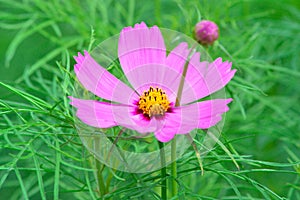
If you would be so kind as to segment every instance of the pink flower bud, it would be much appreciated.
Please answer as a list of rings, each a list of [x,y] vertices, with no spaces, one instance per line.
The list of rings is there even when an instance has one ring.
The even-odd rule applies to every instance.
[[[212,45],[214,41],[218,39],[219,33],[219,29],[217,25],[213,22],[208,20],[203,20],[199,22],[198,22],[195,27],[194,34],[195,39],[201,44],[204,45]]]

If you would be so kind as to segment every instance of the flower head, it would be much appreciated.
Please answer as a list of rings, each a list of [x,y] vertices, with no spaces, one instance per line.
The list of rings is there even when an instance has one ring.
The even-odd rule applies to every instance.
[[[196,101],[213,93],[224,87],[234,76],[235,70],[231,70],[231,62],[223,62],[220,57],[211,63],[205,62],[200,62],[200,53],[195,53],[191,56],[187,43],[181,43],[167,55],[163,37],[157,25],[149,28],[143,22],[132,27],[127,27],[122,30],[119,38],[118,47],[118,57],[123,71],[131,86],[127,85],[111,74],[94,60],[87,51],[75,57],[76,63],[74,68],[77,78],[86,89],[98,96],[109,101],[104,102],[93,100],[86,100],[70,97],[72,105],[77,108],[76,114],[79,119],[88,125],[101,128],[107,128],[117,126],[122,126],[126,128],[135,130],[141,134],[153,132],[155,136],[159,141],[166,142],[172,139],[175,134],[186,134],[195,129],[206,129],[217,124],[221,119],[221,115],[229,109],[227,105],[233,99],[219,99],[196,102]],[[183,69],[189,56],[188,69],[186,74],[179,105],[180,106],[176,106],[177,92],[181,83]]]
[[[201,44],[206,45],[211,45],[218,39],[219,35],[219,31],[218,27],[214,22],[207,20],[202,20],[196,24],[194,32],[195,39]]]

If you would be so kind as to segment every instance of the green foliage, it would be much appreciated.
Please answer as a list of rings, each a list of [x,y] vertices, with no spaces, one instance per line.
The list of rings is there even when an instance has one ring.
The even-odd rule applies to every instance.
[[[202,176],[196,155],[191,151],[178,161],[178,199],[300,199],[300,142],[300,106],[299,101],[300,53],[300,6],[298,0],[280,1],[237,0],[219,1],[215,0],[187,1],[180,0],[168,1],[111,1],[97,0],[85,1],[73,0],[69,1],[55,0],[48,1],[32,0],[0,0],[0,95],[0,189],[1,199],[99,199],[101,192],[104,199],[160,199],[160,171],[142,174],[132,174],[113,170],[102,166],[83,146],[74,126],[74,120],[67,96],[72,93],[74,80],[73,66],[74,62],[72,56],[86,49],[90,50],[103,40],[118,33],[124,27],[143,21],[150,25],[156,24],[162,27],[180,31],[192,37],[193,25],[202,18],[214,20],[220,26],[220,40],[207,49],[214,59],[220,56],[233,62],[233,66],[238,69],[236,76],[227,88],[228,95],[234,97],[234,102],[230,104],[230,110],[227,114],[225,128],[220,139],[226,149],[230,151],[234,159],[241,166],[239,171],[229,156],[220,145],[216,145],[214,150],[203,158],[204,176]],[[95,167],[103,167],[102,177],[97,175]],[[171,176],[167,174],[166,179],[171,180]]]

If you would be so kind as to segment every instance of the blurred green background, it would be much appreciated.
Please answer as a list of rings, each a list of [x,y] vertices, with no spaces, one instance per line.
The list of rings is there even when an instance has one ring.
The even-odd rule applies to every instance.
[[[216,22],[220,29],[220,39],[212,46],[207,49],[213,58],[222,57],[233,62],[233,68],[239,69],[236,76],[226,88],[228,93],[234,100],[226,117],[226,123],[221,140],[234,156],[241,168],[239,172],[225,152],[219,146],[203,160],[206,172],[202,177],[197,168],[185,165],[187,156],[179,161],[179,172],[181,170],[179,199],[300,199],[300,53],[300,1],[296,0],[244,0],[211,0],[189,1],[177,0],[133,1],[92,0],[88,1],[70,0],[66,1],[58,0],[43,1],[37,0],[0,0],[0,157],[0,199],[99,199],[95,179],[88,163],[89,157],[76,134],[72,124],[72,117],[66,96],[71,93],[74,60],[72,56],[86,49],[91,49],[107,38],[119,33],[122,28],[144,21],[150,26],[154,25],[179,31],[192,37],[193,27],[200,19],[208,19]],[[157,193],[159,184],[156,173],[133,175],[115,171],[105,198],[120,199],[159,199]],[[147,177],[155,177],[148,181]],[[190,161],[197,163],[194,158]]]

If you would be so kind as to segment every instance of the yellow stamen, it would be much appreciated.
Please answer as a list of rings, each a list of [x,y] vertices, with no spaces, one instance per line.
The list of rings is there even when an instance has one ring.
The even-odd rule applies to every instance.
[[[151,86],[148,91],[144,91],[144,93],[140,96],[139,105],[139,109],[143,111],[143,114],[147,114],[150,118],[153,116],[163,116],[165,113],[170,107],[170,103],[167,96],[163,90],[159,88],[158,87],[154,88]]]

